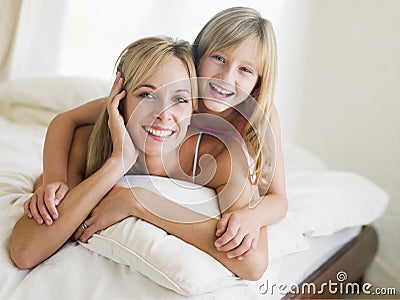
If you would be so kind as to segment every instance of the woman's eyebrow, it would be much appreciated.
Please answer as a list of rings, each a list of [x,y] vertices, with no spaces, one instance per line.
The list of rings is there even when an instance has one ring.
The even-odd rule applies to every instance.
[[[190,94],[192,93],[187,89],[178,89],[173,92],[177,93],[184,92]]]
[[[150,88],[156,90],[154,89],[158,89],[153,85],[149,84],[144,84],[140,85],[137,89],[144,88]]]

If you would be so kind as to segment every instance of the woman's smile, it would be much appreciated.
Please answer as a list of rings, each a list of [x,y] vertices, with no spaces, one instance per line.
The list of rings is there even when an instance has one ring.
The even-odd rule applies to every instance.
[[[164,142],[165,140],[166,139],[170,137],[177,132],[176,131],[176,130],[169,129],[158,126],[142,126],[142,127],[148,135],[151,138],[155,140],[160,142]]]

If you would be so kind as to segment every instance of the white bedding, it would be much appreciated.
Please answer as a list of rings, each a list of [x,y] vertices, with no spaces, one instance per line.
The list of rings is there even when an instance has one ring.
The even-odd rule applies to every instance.
[[[14,224],[23,213],[22,204],[32,191],[34,181],[41,172],[42,147],[46,128],[40,124],[45,124],[53,113],[42,109],[38,105],[36,109],[44,114],[34,112],[30,116],[20,114],[24,111],[32,111],[29,107],[21,106],[17,113],[9,114],[12,110],[8,107],[0,118],[0,268],[0,299],[28,298],[33,299],[88,299],[93,298],[124,299],[183,299],[181,295],[160,286],[131,268],[114,262],[90,251],[76,243],[68,243],[53,256],[46,261],[30,271],[18,270],[9,258],[9,237]],[[325,238],[308,238],[312,250],[283,257],[270,263],[267,271],[259,282],[247,283],[220,289],[211,293],[188,297],[192,299],[233,299],[276,298],[277,295],[261,295],[258,288],[268,279],[277,282],[300,282],[352,236],[340,232]],[[313,172],[330,172],[320,160],[307,152],[293,145],[286,145],[284,154],[289,181],[288,194],[299,195],[299,189],[294,188],[297,179],[312,182]],[[379,209],[383,211],[385,204],[384,198],[380,203]],[[302,216],[296,211],[288,211],[294,216]],[[9,121],[4,115],[15,121],[25,122],[23,124]],[[302,200],[294,197],[297,205]],[[39,97],[29,102],[35,104]],[[49,103],[43,100],[42,104]],[[30,125],[26,124],[29,119]]]

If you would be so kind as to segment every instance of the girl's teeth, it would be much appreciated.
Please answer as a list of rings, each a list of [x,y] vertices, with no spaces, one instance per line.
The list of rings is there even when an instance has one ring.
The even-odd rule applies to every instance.
[[[214,89],[220,93],[226,95],[231,94],[233,93],[229,91],[221,88],[212,84],[211,84]]]

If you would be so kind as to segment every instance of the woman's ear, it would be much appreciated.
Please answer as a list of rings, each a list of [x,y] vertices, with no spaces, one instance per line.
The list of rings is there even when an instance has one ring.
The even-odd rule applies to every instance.
[[[127,121],[125,121],[125,110],[126,102],[126,98],[125,98],[121,100],[120,101],[120,102],[118,106],[118,110],[121,115],[123,118],[125,122],[124,122],[126,126]]]

